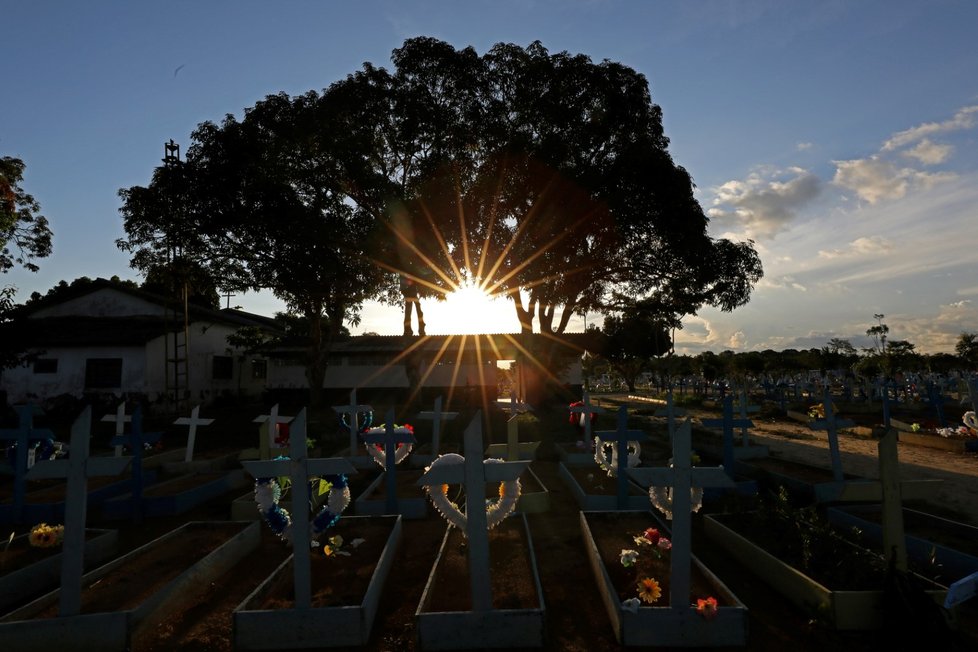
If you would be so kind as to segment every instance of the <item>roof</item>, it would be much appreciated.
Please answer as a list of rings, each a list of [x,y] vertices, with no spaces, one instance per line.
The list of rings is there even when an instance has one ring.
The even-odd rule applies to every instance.
[[[159,319],[132,317],[101,318],[97,317],[54,317],[32,320],[28,323],[8,324],[4,327],[15,329],[17,339],[26,347],[49,346],[140,346],[163,335],[163,325]]]

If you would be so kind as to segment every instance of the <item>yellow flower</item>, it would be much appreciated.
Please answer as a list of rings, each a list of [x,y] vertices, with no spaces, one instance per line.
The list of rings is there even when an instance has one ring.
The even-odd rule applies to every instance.
[[[660,585],[657,580],[650,578],[642,578],[638,584],[638,594],[642,601],[649,603],[653,603],[659,600],[662,594]]]
[[[45,523],[41,523],[33,527],[29,535],[29,545],[36,547],[52,547],[60,544],[63,539],[63,533],[64,529],[62,525],[54,526],[50,526]]]

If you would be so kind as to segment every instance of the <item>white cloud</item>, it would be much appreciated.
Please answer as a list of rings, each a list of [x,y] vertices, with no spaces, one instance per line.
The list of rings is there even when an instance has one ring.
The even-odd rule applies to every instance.
[[[935,165],[943,162],[947,160],[953,151],[953,146],[945,144],[934,143],[928,139],[923,139],[914,147],[903,152],[903,156],[915,159],[926,165]]]
[[[873,205],[882,200],[891,200],[903,198],[910,189],[928,189],[942,182],[954,180],[957,175],[949,172],[927,173],[908,168],[899,168],[893,164],[874,155],[868,158],[843,161],[833,161],[837,168],[833,180],[835,184],[853,191],[862,199]]]
[[[734,350],[741,349],[746,345],[747,337],[743,331],[737,331],[730,336],[727,341],[727,347]]]
[[[731,180],[714,189],[713,207],[706,212],[713,219],[738,221],[742,226],[748,238],[772,238],[780,232],[788,228],[796,216],[799,209],[814,199],[820,192],[820,180],[813,174],[801,168],[793,167],[781,172],[754,172],[745,180]]]
[[[951,119],[939,123],[933,122],[925,123],[897,133],[884,143],[882,151],[891,151],[922,139],[930,135],[971,128],[975,123],[975,115],[978,111],[978,104],[959,109]]]
[[[950,303],[945,307],[952,308],[965,308],[969,306],[973,301],[966,299],[959,301]]]
[[[813,147],[813,143],[809,142],[800,142],[796,144],[796,149],[799,151],[804,151],[809,150]]]
[[[785,275],[780,277],[774,278],[765,277],[760,280],[757,285],[758,288],[785,289],[791,289],[803,292],[807,291],[806,287],[795,280],[795,278],[789,275]]]
[[[845,248],[829,250],[822,250],[818,251],[818,256],[824,258],[841,258],[853,256],[861,256],[887,253],[893,249],[893,244],[887,239],[880,236],[872,236],[870,237],[861,237],[854,240]]]

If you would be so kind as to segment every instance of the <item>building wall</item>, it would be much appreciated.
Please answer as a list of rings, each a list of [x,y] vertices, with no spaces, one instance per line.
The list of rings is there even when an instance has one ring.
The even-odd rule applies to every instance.
[[[0,387],[7,392],[9,402],[14,403],[48,399],[64,394],[81,397],[85,391],[86,361],[95,358],[106,359],[121,358],[122,362],[120,386],[92,388],[93,392],[117,393],[128,392],[146,392],[146,356],[144,347],[79,347],[75,348],[49,348],[41,359],[57,359],[57,373],[35,373],[34,364],[4,370],[0,379]]]
[[[110,288],[102,288],[94,292],[41,309],[31,314],[30,318],[65,317],[74,316],[97,317],[133,316],[163,316],[162,306]]]
[[[403,365],[359,364],[350,358],[343,358],[341,363],[329,365],[324,382],[324,388],[331,389],[366,388],[406,388],[410,386],[407,374]],[[497,369],[494,362],[485,364],[437,365],[432,369],[426,364],[422,364],[419,370],[424,387],[475,386],[495,386],[497,381]],[[308,386],[303,366],[293,361],[278,359],[270,361],[268,369],[268,388],[273,389],[300,389]]]

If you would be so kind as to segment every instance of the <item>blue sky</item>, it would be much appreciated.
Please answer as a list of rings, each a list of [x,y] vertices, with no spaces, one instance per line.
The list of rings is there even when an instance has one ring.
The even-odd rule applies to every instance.
[[[123,235],[117,190],[147,183],[170,137],[185,147],[196,124],[242,112],[269,93],[320,90],[368,62],[388,66],[391,51],[412,36],[432,36],[483,53],[495,43],[541,41],[546,48],[619,61],[643,73],[662,112],[673,158],[691,173],[714,236],[755,239],[767,273],[748,305],[729,314],[707,309],[687,321],[676,348],[686,352],[822,346],[830,337],[844,337],[861,346],[876,313],[885,313],[891,339],[908,339],[924,352],[951,351],[960,332],[978,330],[978,7],[973,0],[756,1],[702,0],[643,2],[606,0],[274,2],[213,1],[127,2],[5,2],[0,53],[6,65],[0,102],[0,155],[18,156],[28,165],[23,187],[39,201],[54,230],[54,255],[41,261],[40,273],[11,272],[1,281],[20,287],[20,298],[78,276],[136,278],[114,241]],[[370,306],[356,332],[398,333],[401,326],[397,309]],[[269,297],[251,294],[232,298],[232,303],[268,315],[280,306]],[[429,332],[438,332],[438,307],[428,309]]]

